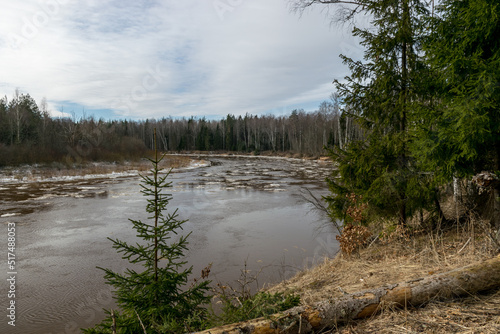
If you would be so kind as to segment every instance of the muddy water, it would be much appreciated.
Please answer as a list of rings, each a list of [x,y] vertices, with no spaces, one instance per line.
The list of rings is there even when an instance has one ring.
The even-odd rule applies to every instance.
[[[4,314],[0,323],[0,333],[79,333],[78,328],[92,326],[104,317],[102,309],[114,307],[110,289],[105,283],[102,272],[95,266],[101,266],[120,272],[131,266],[114,251],[107,236],[131,242],[136,240],[128,218],[147,220],[144,212],[145,198],[140,194],[139,177],[116,174],[112,177],[92,178],[73,178],[31,181],[17,181],[4,177],[0,185],[0,222],[6,236],[8,222],[16,224],[16,327],[9,326],[6,311],[8,286],[6,280],[2,280],[0,301]],[[179,218],[190,220],[185,225],[185,233],[191,232],[188,260],[196,277],[207,264],[212,263],[211,280],[232,283],[239,278],[246,262],[249,275],[258,275],[258,281],[251,286],[269,284],[290,276],[300,269],[335,253],[337,246],[334,235],[327,230],[317,231],[328,219],[317,212],[311,212],[312,206],[301,196],[301,189],[306,187],[317,195],[327,194],[324,178],[329,172],[330,164],[311,161],[247,157],[205,157],[210,166],[178,171],[171,174],[173,199],[168,208],[178,208]],[[7,278],[7,262],[2,260],[2,275]],[[5,236],[0,242],[1,249],[7,252],[7,241]]]

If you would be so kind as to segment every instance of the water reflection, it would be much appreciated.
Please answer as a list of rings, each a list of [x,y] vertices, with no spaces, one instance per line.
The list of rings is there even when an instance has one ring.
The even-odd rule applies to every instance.
[[[18,243],[17,256],[19,260],[18,303],[18,326],[14,329],[0,322],[0,333],[78,333],[78,328],[91,326],[103,318],[102,308],[109,308],[113,306],[109,287],[105,284],[102,271],[95,269],[98,265],[120,272],[132,266],[116,253],[107,237],[133,242],[135,237],[129,218],[146,220],[145,199],[140,192],[140,178],[125,176],[87,180],[77,179],[40,182],[3,182],[0,186],[1,222],[16,221],[18,226]],[[181,219],[190,219],[185,225],[185,233],[191,232],[188,259],[196,275],[209,263],[213,263],[211,279],[229,283],[238,278],[245,262],[252,273],[260,272],[259,284],[276,281],[292,275],[295,271],[336,251],[336,240],[316,233],[316,227],[325,223],[326,217],[310,213],[311,207],[300,195],[300,187],[307,187],[318,195],[326,192],[323,180],[330,170],[328,165],[310,161],[256,158],[225,158],[203,157],[211,162],[210,167],[179,171],[171,174],[173,200],[168,209],[178,208]]]

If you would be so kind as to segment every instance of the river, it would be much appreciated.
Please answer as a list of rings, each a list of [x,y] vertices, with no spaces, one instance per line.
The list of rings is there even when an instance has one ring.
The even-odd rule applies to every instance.
[[[134,173],[121,173],[89,177],[64,177],[34,180],[3,175],[0,169],[0,222],[4,230],[0,244],[5,255],[1,268],[4,276],[0,301],[5,314],[0,324],[0,333],[46,334],[79,333],[78,329],[92,326],[104,317],[103,309],[114,307],[110,287],[106,284],[99,266],[122,272],[131,265],[112,249],[108,236],[131,242],[137,241],[129,219],[146,220],[145,199],[140,192],[140,178]],[[327,194],[324,178],[330,173],[331,163],[308,160],[258,157],[229,157],[205,156],[206,165],[176,170],[170,175],[172,200],[168,207],[169,211],[178,208],[179,218],[188,220],[184,225],[184,234],[191,232],[186,259],[193,268],[193,278],[198,276],[205,266],[212,262],[211,280],[225,284],[235,284],[246,264],[249,276],[257,276],[257,281],[251,284],[254,289],[279,281],[336,253],[338,246],[332,231],[325,227],[329,218],[314,209],[304,198],[301,189],[306,188],[318,196]],[[7,232],[9,226],[15,226],[15,274],[7,266]],[[15,300],[15,327],[8,324],[9,305]],[[15,297],[8,297],[8,293],[13,287],[7,279],[15,275]]]

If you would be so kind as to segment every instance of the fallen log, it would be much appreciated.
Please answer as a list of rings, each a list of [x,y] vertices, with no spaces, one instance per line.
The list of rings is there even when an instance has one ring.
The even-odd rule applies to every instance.
[[[427,277],[367,290],[350,294],[338,299],[321,301],[309,306],[299,306],[278,314],[275,314],[265,318],[260,318],[210,329],[199,333],[213,334],[250,333],[258,334],[285,333],[307,333],[340,325],[350,320],[369,317],[385,308],[394,307],[418,306],[436,299],[447,299],[457,296],[473,294],[478,292],[500,288],[500,256],[475,264],[453,270],[445,273],[432,275]]]

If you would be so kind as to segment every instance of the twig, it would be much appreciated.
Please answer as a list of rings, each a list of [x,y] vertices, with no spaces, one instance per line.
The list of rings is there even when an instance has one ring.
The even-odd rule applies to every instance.
[[[464,329],[470,329],[470,328],[459,324],[450,320],[449,320],[445,323],[452,326],[456,326],[461,328]]]
[[[283,329],[282,332],[285,333],[290,329],[296,325],[297,323],[297,321],[292,322],[289,326],[288,326]],[[299,329],[299,334],[300,332],[300,327]],[[300,317],[299,317],[300,319],[302,318]]]
[[[404,326],[399,325],[395,325],[395,327],[396,327],[403,330],[406,333],[417,333],[413,331],[404,327]]]
[[[112,325],[111,330],[112,328],[112,334],[116,334],[116,319],[115,314],[113,309],[111,309]]]
[[[147,332],[143,324],[139,315],[135,309],[134,310],[134,311],[136,314],[139,320],[141,327],[143,328],[144,334],[147,334]]]
[[[436,259],[436,262],[439,264],[441,264],[440,257],[436,249],[437,248],[432,233],[428,236],[430,237],[431,245],[431,250],[434,254]]]
[[[314,206],[315,209],[321,212],[324,212],[327,216],[329,213],[328,208],[323,204],[322,200],[316,197],[311,191],[311,190],[303,186],[300,190],[302,198]],[[331,222],[334,226],[340,235],[341,231],[342,233],[342,228],[341,224],[338,224],[336,220],[331,220]]]
[[[348,293],[343,290],[340,286],[338,286],[338,290],[344,295],[348,295]]]
[[[458,251],[457,255],[461,253],[469,243],[471,241],[471,237],[469,237],[469,238],[462,248]]]
[[[375,242],[377,239],[378,241],[379,235],[377,235],[374,239],[369,245],[367,248],[367,249],[371,247]]]

